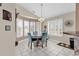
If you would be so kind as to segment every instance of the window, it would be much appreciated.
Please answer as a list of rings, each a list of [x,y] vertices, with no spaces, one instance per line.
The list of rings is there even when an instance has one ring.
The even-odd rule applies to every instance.
[[[30,32],[33,36],[33,34],[35,31],[36,30],[39,34],[41,30],[41,27],[39,26],[41,26],[39,22],[32,21],[20,19],[17,19],[16,22],[17,27],[16,25],[17,33],[17,39],[23,39],[27,37],[28,36],[28,32]],[[37,23],[36,25],[34,24]]]
[[[30,21],[30,32],[32,35],[35,30],[35,22],[34,21]]]
[[[21,19],[17,19],[16,23],[17,35],[17,39],[19,37],[23,37],[23,20]]]
[[[24,21],[24,37],[27,37],[28,36],[29,28],[29,21]]]
[[[36,22],[36,30],[38,33],[38,35],[41,35],[41,23],[40,22]]]

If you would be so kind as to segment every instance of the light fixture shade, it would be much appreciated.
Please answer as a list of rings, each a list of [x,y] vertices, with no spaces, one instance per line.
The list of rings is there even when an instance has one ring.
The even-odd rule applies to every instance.
[[[38,21],[43,22],[45,19],[46,18],[39,18]]]

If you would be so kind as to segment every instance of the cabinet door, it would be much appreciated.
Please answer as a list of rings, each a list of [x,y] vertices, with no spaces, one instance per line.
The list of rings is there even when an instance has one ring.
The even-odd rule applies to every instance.
[[[58,26],[57,24],[58,28],[57,26],[58,30],[58,33],[56,33],[60,36],[64,35],[63,34],[63,19],[58,19]]]
[[[76,6],[76,31],[78,34],[79,30],[79,3],[77,3]]]
[[[79,37],[75,37],[74,43],[75,55],[79,55]]]

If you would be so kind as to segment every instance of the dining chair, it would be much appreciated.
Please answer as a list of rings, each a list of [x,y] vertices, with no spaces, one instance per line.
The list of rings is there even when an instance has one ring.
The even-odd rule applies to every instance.
[[[28,48],[30,44],[30,48],[32,49],[32,44],[35,40],[36,42],[36,39],[33,39],[31,33],[28,33]]]
[[[32,38],[31,33],[28,33],[28,48],[31,43],[31,47],[30,47],[32,50]]]
[[[47,38],[48,40],[47,36],[47,32],[43,32],[42,35],[42,41],[41,39],[42,43],[42,49],[44,44],[45,43],[46,48],[47,46]]]

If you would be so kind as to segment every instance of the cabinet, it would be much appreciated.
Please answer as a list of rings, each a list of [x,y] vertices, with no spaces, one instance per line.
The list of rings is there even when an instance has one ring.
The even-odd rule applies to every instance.
[[[76,6],[76,32],[78,35],[79,31],[79,3],[77,3]]]

